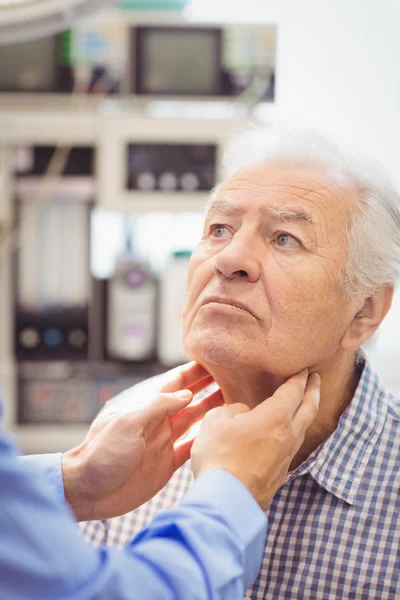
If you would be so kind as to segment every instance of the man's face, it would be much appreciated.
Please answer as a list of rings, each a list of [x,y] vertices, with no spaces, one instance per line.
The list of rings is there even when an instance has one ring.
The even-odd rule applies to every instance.
[[[355,302],[344,299],[338,282],[347,262],[345,227],[348,217],[355,208],[354,190],[340,187],[320,169],[269,162],[239,171],[223,185],[208,212],[202,238],[191,259],[183,321],[184,348],[194,359],[206,365],[261,370],[286,377],[304,368],[319,364],[337,354],[344,334],[355,314]]]

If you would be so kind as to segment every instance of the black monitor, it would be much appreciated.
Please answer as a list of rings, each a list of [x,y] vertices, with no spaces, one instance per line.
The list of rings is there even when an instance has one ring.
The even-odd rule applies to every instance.
[[[136,57],[135,64],[135,90],[136,94],[149,95],[221,95],[221,30],[217,28],[181,27],[155,27],[137,27],[132,30],[132,55]]]
[[[59,41],[56,36],[52,36],[32,41],[6,46],[0,46],[0,91],[19,92],[52,92],[57,88],[58,82],[58,75],[57,71],[58,61]]]
[[[0,46],[0,92],[23,93],[61,93],[70,94],[73,90],[94,93],[119,93],[120,82],[109,72],[107,64],[96,64],[88,65],[84,63],[90,70],[89,88],[81,90],[74,80],[74,61],[81,65],[82,58],[79,54],[75,56],[76,51],[74,37],[76,32],[68,30],[60,34],[32,41],[5,46]]]

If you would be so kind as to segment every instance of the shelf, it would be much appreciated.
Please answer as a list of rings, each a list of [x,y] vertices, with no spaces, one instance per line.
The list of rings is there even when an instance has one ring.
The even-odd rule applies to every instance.
[[[75,146],[84,145],[96,145],[99,136],[100,120],[93,110],[78,110],[71,104],[69,109],[59,110],[52,110],[44,103],[39,107],[29,110],[18,108],[11,109],[0,105],[0,115],[1,141],[11,144],[25,143],[42,144],[70,144]]]

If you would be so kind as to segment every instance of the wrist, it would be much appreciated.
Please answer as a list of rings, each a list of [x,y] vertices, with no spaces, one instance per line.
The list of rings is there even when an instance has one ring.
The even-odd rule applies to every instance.
[[[260,479],[252,469],[239,467],[239,466],[231,461],[224,459],[226,460],[212,461],[194,469],[192,460],[192,468],[195,479],[208,472],[215,471],[223,471],[228,473],[240,482],[248,491],[259,505],[262,510],[266,510],[267,507],[271,498],[267,498],[267,491],[261,484]]]
[[[90,520],[90,508],[85,489],[83,477],[83,466],[80,454],[79,449],[75,448],[66,452],[62,455],[62,473],[64,488],[65,499],[74,513],[78,521]]]

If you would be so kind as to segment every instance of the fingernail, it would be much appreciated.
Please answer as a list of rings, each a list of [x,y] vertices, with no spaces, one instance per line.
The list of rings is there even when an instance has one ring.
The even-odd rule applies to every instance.
[[[192,396],[192,392],[188,390],[181,390],[183,391],[179,391],[177,395],[178,395],[179,398],[183,400],[187,400],[191,398]]]
[[[318,373],[314,373],[310,376],[313,377],[316,384],[320,385],[321,383],[321,378],[319,374]]]

